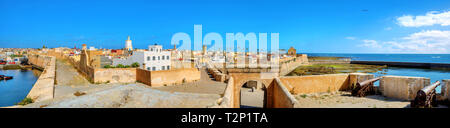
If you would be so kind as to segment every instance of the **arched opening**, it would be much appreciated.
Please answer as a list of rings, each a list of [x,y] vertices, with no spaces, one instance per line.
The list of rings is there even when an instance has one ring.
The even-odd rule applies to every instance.
[[[267,99],[267,95],[266,86],[260,81],[251,80],[246,82],[241,86],[240,90],[240,94],[239,98],[240,108],[264,108],[266,107]]]

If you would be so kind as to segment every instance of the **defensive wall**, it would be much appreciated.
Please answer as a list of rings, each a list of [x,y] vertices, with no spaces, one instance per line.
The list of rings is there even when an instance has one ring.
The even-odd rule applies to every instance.
[[[441,91],[441,94],[444,99],[447,99],[447,101],[450,101],[450,90],[449,92],[450,88],[450,79],[445,79],[447,80],[443,80]]]
[[[56,52],[51,50],[44,54],[48,55],[56,57],[56,58],[66,60],[81,74],[92,83],[133,83],[137,81],[141,82],[145,84],[153,86],[157,86],[177,84],[185,82],[189,82],[196,81],[200,79],[200,71],[195,68],[184,68],[168,70],[154,71],[149,71],[141,69],[133,68],[96,68],[89,65],[89,56],[71,56],[65,55],[61,52]]]
[[[288,89],[282,84],[278,78],[274,78],[271,82],[265,92],[265,96],[264,107],[271,108],[294,108],[298,103],[299,102],[295,99],[293,95],[289,93]],[[239,100],[240,93],[240,89],[236,90],[236,89],[241,87],[239,85],[235,85],[234,77],[230,77],[230,79],[228,79],[228,83],[222,98],[218,99],[218,104],[217,106],[213,106],[213,108],[239,108],[240,106],[240,98]]]
[[[341,91],[350,91],[356,83],[368,80],[374,78],[373,74],[358,73],[351,73],[349,74],[337,74],[321,75],[299,76],[290,76],[276,77],[272,79],[259,79],[259,81],[265,84],[265,94],[264,107],[275,108],[295,108],[297,104],[301,104],[292,95],[318,93]],[[426,86],[430,85],[430,81],[429,78],[420,77],[398,76],[383,76],[380,81],[379,87],[377,87],[377,91],[386,97],[392,98],[405,101],[409,101],[413,100],[419,90]],[[243,81],[253,80],[255,78],[246,78],[236,74],[231,74],[222,98],[218,100],[219,105],[215,107],[225,107],[238,108],[240,105],[240,90],[243,85]],[[441,96],[448,100],[449,94],[449,89],[450,80],[443,80],[441,86],[442,89]]]
[[[290,73],[291,72],[299,66],[306,64],[309,64],[308,59],[306,54],[301,54],[296,57],[292,57],[283,59],[281,59],[279,65],[280,63],[280,70],[279,72],[281,76],[283,76]]]
[[[383,77],[380,81],[380,85],[379,89],[381,93],[382,92],[383,96],[400,99],[403,100],[414,100],[415,97],[418,91],[424,87],[430,85],[430,80],[429,78],[419,77],[397,76],[383,76]]]
[[[32,55],[28,56],[28,62],[34,66],[36,66],[42,69],[43,69],[43,71],[37,80],[28,94],[27,97],[33,99],[34,102],[37,102],[54,98],[54,88],[56,72],[56,61],[55,57],[39,55]]]
[[[151,71],[140,69],[136,69],[136,80],[139,82],[146,84],[150,86],[159,86],[168,85],[179,84],[188,82],[192,82],[200,80],[200,71],[196,68],[183,68],[179,69],[165,70],[155,71]]]

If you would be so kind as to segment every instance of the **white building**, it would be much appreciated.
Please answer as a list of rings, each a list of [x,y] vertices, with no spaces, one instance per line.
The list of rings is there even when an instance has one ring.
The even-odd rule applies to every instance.
[[[132,45],[132,40],[131,42],[130,37],[129,35],[127,41],[126,39],[125,50],[132,51],[133,50]]]
[[[145,69],[151,71],[166,70],[170,70],[171,68],[171,55],[170,51],[163,51],[161,45],[150,45],[148,51],[133,51],[133,52],[132,56],[125,58],[117,59],[113,59],[113,65],[115,66],[119,64],[126,65],[130,65],[133,63],[137,62],[140,64],[140,68]]]

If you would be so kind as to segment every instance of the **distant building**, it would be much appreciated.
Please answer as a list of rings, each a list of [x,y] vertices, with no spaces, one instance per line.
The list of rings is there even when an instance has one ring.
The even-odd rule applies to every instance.
[[[207,54],[206,50],[207,52],[207,47],[208,46],[204,45],[202,47],[202,55],[206,55]]]
[[[94,47],[92,46],[88,48],[90,49],[88,50],[98,50]]]
[[[296,56],[297,52],[296,53],[296,49],[291,46],[288,51],[288,55],[291,56]]]
[[[136,62],[140,64],[140,68],[145,69],[151,71],[166,70],[170,70],[171,68],[171,52],[167,51],[163,51],[162,46],[163,45],[150,45],[148,51],[133,51],[133,53],[130,57],[124,58],[119,58],[113,59],[113,64],[114,66],[119,64],[126,65],[130,65]]]
[[[103,53],[102,51],[92,50],[88,50],[85,43],[84,45],[83,43],[82,48],[81,55],[80,59],[81,58],[80,64],[83,66],[91,66],[95,68],[99,68],[101,65],[101,61],[100,56],[104,54]]]
[[[129,35],[127,41],[126,39],[125,50],[132,51],[133,49],[132,44],[132,40],[131,42],[130,37]]]

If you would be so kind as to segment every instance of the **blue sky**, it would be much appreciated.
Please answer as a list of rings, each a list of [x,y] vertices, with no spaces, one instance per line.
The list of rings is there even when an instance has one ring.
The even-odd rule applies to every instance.
[[[100,48],[123,48],[128,35],[130,35],[135,48],[147,48],[148,45],[157,43],[171,48],[170,43],[172,35],[178,32],[189,33],[193,39],[193,24],[201,24],[203,28],[203,35],[210,32],[217,32],[224,37],[227,32],[235,33],[240,32],[247,33],[251,32],[260,33],[280,33],[280,48],[288,49],[292,45],[300,52],[349,53],[450,53],[449,29],[450,30],[447,11],[450,11],[450,1],[446,0],[353,0],[314,0],[292,1],[269,0],[247,1],[222,0],[208,1],[179,1],[163,0],[159,1],[143,0],[139,1],[135,0],[72,0],[55,1],[41,0],[0,0],[0,47],[7,48],[14,47],[23,48],[27,47],[38,48],[45,44],[49,47],[80,47],[83,43]],[[432,17],[432,20],[418,20],[417,16]],[[411,16],[414,20],[409,22],[406,16]]]

